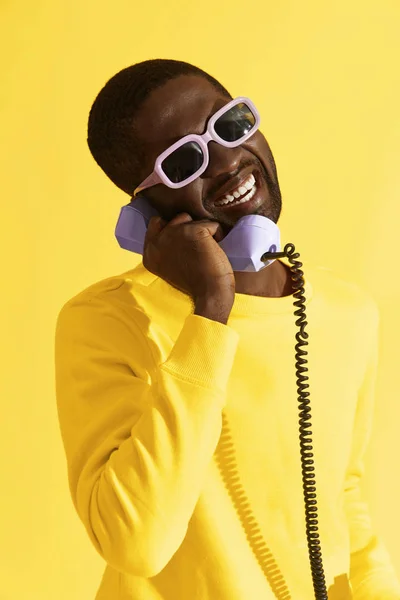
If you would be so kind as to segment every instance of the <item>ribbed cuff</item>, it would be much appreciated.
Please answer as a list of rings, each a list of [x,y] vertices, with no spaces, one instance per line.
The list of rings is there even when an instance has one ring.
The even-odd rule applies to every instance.
[[[239,340],[239,334],[230,327],[219,322],[207,319],[198,315],[190,314],[186,319],[183,327],[174,345],[168,358],[162,366],[179,377],[192,381],[209,388],[225,392],[231,371]]]

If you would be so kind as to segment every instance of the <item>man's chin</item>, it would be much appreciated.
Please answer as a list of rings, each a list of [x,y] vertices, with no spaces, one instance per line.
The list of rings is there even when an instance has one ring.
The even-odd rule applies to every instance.
[[[222,241],[232,230],[235,227],[236,223],[231,224],[227,224],[220,221],[219,222],[223,233],[221,239],[218,240],[218,242]],[[251,214],[257,214],[258,211],[253,211],[255,212]],[[241,217],[240,216],[237,220],[239,221]]]

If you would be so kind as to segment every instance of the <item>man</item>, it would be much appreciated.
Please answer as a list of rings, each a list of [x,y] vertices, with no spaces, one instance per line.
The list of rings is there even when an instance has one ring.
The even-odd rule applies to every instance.
[[[281,212],[281,197],[274,159],[266,139],[255,125],[256,111],[241,101],[225,111],[233,97],[209,74],[185,62],[153,59],[122,70],[106,84],[94,102],[89,119],[88,143],[94,158],[111,180],[129,196],[143,195],[162,217],[149,222],[142,262],[135,269],[93,285],[65,304],[59,315],[56,336],[57,401],[73,502],[93,544],[107,565],[95,600],[266,600],[274,598],[308,600],[314,597],[305,529],[303,489],[299,454],[297,394],[294,368],[295,320],[290,270],[284,258],[255,273],[233,271],[219,243],[244,214],[260,214],[277,223]],[[329,599],[399,600],[400,585],[383,544],[375,534],[359,490],[364,456],[371,429],[377,361],[379,312],[369,295],[325,269],[310,266],[304,271],[309,340],[307,348],[312,406],[313,451],[316,469],[319,537]],[[203,135],[217,111],[222,115],[213,126],[221,141],[209,141],[206,150],[194,142],[179,146],[158,169],[157,157],[189,134]]]

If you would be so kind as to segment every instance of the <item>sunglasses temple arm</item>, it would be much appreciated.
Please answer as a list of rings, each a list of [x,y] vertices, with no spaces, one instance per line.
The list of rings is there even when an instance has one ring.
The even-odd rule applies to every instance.
[[[141,183],[138,187],[136,187],[133,193],[133,198],[137,195],[143,190],[147,188],[151,187],[159,183],[163,183],[159,175],[154,170],[153,173],[142,182]]]

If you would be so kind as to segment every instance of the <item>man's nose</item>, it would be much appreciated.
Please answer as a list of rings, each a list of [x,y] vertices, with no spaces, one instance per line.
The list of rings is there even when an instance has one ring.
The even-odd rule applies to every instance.
[[[225,147],[212,140],[208,145],[209,157],[209,163],[206,170],[201,177],[209,178],[216,177],[222,174],[233,173],[237,171],[242,160],[242,150],[240,146],[232,148]]]

